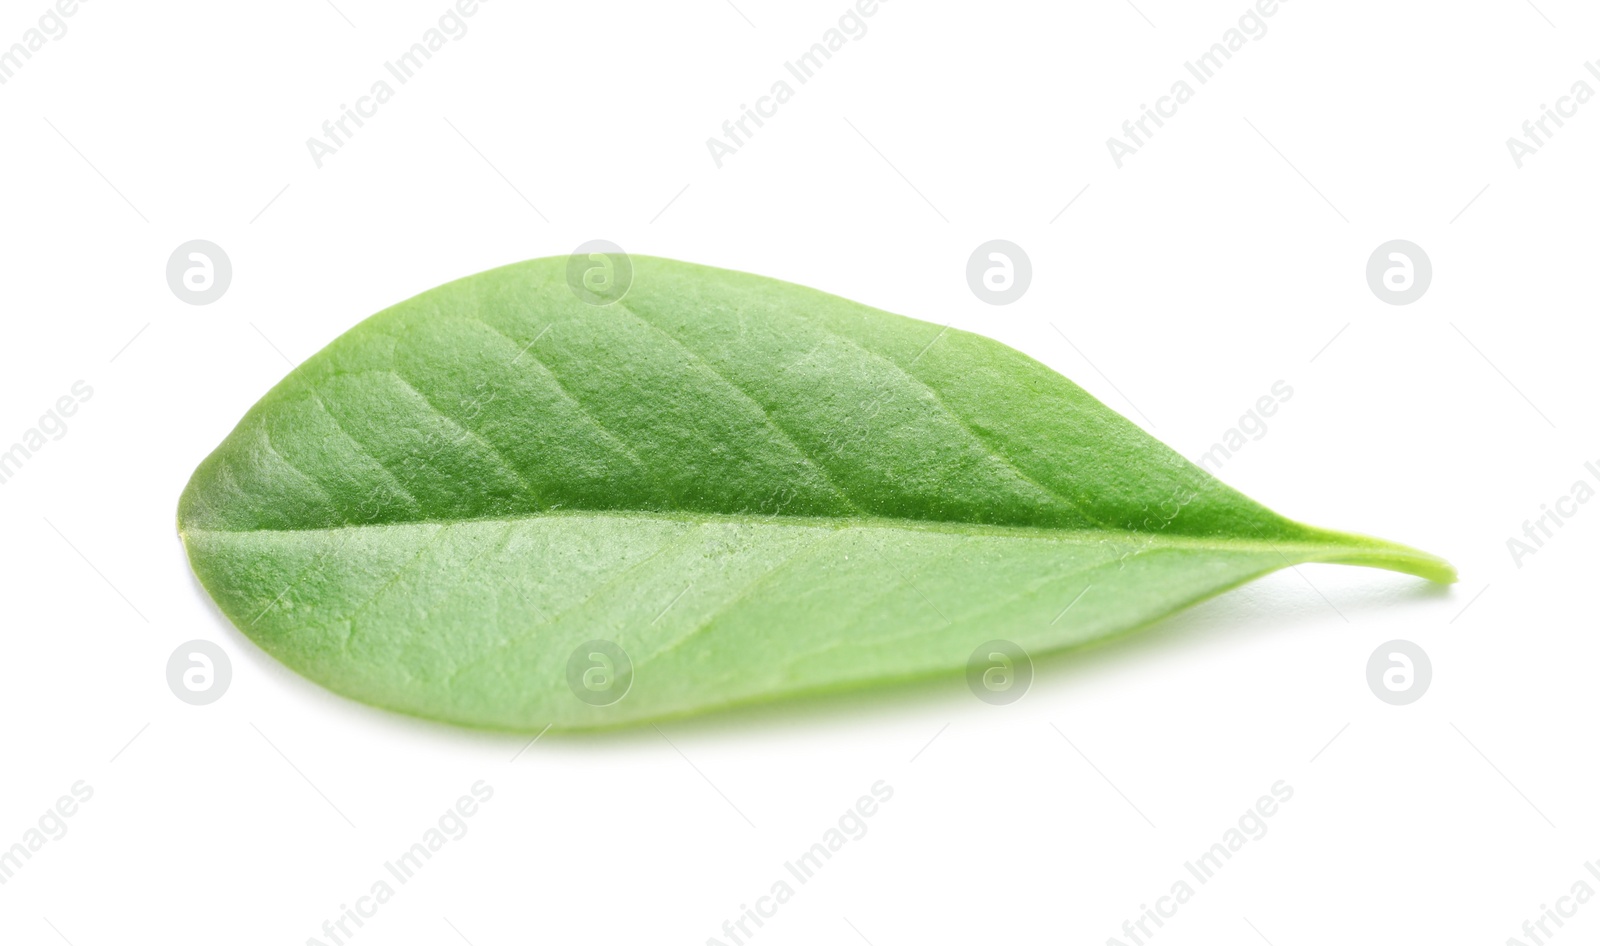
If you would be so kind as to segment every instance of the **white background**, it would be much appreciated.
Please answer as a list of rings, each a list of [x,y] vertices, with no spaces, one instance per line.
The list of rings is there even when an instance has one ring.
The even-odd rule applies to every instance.
[[[493,801],[347,943],[703,943],[759,896],[877,779],[895,796],[749,943],[1105,942],[1173,883],[1277,779],[1295,796],[1149,943],[1503,943],[1578,882],[1600,851],[1594,762],[1598,504],[1587,505],[1519,569],[1505,543],[1600,461],[1595,422],[1598,102],[1588,104],[1518,170],[1504,142],[1600,61],[1600,13],[1578,0],[1289,3],[1119,171],[1104,144],[1235,24],[1247,0],[931,3],[894,0],[719,171],[704,145],[846,11],[846,0],[485,4],[469,25],[319,170],[304,145],[446,11],[446,0],[121,4],[91,0],[0,89],[1,446],[10,444],[80,378],[95,394],[0,490],[0,846],[10,846],[78,779],[95,795],[0,891],[0,938],[9,943],[304,943],[357,898],[477,779],[494,786]],[[959,680],[795,710],[777,707],[608,735],[525,740],[419,722],[337,698],[280,667],[221,619],[190,575],[173,524],[187,475],[273,382],[364,316],[444,281],[518,259],[563,254],[596,237],[642,252],[767,274],[1000,339],[1052,365],[1190,457],[1198,457],[1279,379],[1296,393],[1220,475],[1293,519],[1400,540],[1451,558],[1463,578],[1446,591],[1388,572],[1313,565],[1267,578],[1105,648],[1040,661],[1032,692],[1008,708],[979,703]],[[967,289],[967,255],[994,237],[1016,241],[1033,259],[1034,284],[1017,304],[990,307]],[[167,656],[191,639],[216,641],[233,659],[232,689],[206,708],[180,703],[165,683]],[[1410,707],[1380,703],[1364,681],[1369,654],[1400,637],[1432,656],[1433,686]],[[172,249],[200,237],[230,254],[234,283],[214,305],[185,305],[164,281]],[[1433,286],[1413,305],[1385,305],[1363,276],[1374,247],[1412,239],[1433,259]],[[0,46],[22,39],[46,1],[5,2]],[[1577,943],[1600,936],[1600,906],[1584,905],[1554,939]]]

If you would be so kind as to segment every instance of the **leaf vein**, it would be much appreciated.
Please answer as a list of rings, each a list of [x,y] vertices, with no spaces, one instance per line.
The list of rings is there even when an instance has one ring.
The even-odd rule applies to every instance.
[[[534,353],[530,344],[521,350],[521,355],[528,357],[531,363],[538,366],[555,386],[558,392],[577,409],[599,434],[625,454],[654,479],[657,486],[667,498],[673,498],[673,492],[652,467],[633,448],[627,441],[611,430],[580,400],[571,391],[551,367]],[[463,319],[483,326],[515,346],[517,341],[497,327],[476,316],[462,315]]]
[[[1095,516],[1077,499],[1038,480],[1021,468],[1009,454],[971,426],[967,419],[949,405],[935,388],[909,371],[894,360],[871,350],[845,335],[824,327],[823,331],[867,356],[892,367],[896,372],[928,393],[944,414],[950,418],[978,443],[982,445],[990,456],[999,460],[1021,479],[1044,492],[1065,502],[1091,522],[1110,530],[1126,532],[1131,530],[1104,521]]]
[[[382,458],[365,443],[350,432],[331,408],[319,388],[311,387],[309,391],[309,397],[333,423],[337,429],[357,447],[359,451],[371,459],[406,497],[418,511],[427,508],[411,490],[408,483],[401,480]]]
[[[538,489],[526,479],[502,448],[486,437],[442,411],[425,392],[418,388],[397,371],[390,371],[399,382],[415,393],[430,410],[456,428],[471,436],[489,450],[501,466],[506,470],[527,490],[535,508],[543,506]]]
[[[815,471],[844,502],[848,507],[864,515],[870,515],[835,478],[828,469],[807,453],[794,438],[791,433],[768,408],[757,400],[742,386],[726,373],[674,335],[621,302],[617,301],[617,307],[666,339],[691,357],[742,399],[760,412],[767,426],[790,446],[796,455]]]

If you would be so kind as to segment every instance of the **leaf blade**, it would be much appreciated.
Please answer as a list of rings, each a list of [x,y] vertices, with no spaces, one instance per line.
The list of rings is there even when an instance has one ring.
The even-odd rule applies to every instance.
[[[989,339],[886,313],[772,279],[641,258],[627,305],[598,309],[580,304],[559,279],[565,260],[536,260],[451,283],[373,316],[305,363],[258,403],[196,472],[180,503],[179,523],[193,568],[229,619],[284,663],[335,691],[396,710],[472,725],[514,729],[607,726],[960,669],[975,644],[1004,635],[1031,650],[1055,650],[1124,632],[1279,567],[1315,561],[1373,565],[1453,581],[1447,562],[1399,545],[1294,524],[1221,484],[1048,368]],[[636,663],[633,690],[611,707],[589,706],[566,688],[566,661],[575,646],[597,638],[616,640]]]

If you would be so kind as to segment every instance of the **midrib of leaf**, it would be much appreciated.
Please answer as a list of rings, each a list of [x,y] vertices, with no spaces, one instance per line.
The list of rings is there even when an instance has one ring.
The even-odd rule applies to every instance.
[[[1270,540],[1237,536],[1194,536],[1112,529],[1065,529],[884,517],[764,516],[692,512],[565,508],[513,516],[426,518],[405,521],[309,528],[180,529],[180,535],[276,534],[281,535],[336,533],[345,530],[397,530],[429,525],[446,526],[471,522],[510,523],[548,518],[599,518],[707,523],[719,522],[766,527],[819,528],[880,528],[972,536],[1041,538],[1079,545],[1095,545],[1119,540],[1135,550],[1267,552],[1282,556],[1285,565],[1316,561],[1373,565],[1439,581],[1454,580],[1454,569],[1438,557],[1395,543],[1353,534],[1307,529],[1311,539]]]

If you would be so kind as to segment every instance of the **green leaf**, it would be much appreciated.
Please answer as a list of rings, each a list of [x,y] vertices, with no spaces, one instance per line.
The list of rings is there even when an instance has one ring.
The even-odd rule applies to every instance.
[[[608,726],[872,683],[961,672],[978,644],[1004,638],[1037,655],[1123,633],[1281,567],[1313,561],[1378,566],[1448,583],[1455,573],[1445,561],[1401,545],[1296,525],[1223,485],[1050,369],[999,343],[771,279],[659,259],[635,258],[632,288],[620,303],[592,306],[568,287],[566,257],[510,265],[433,289],[366,320],[299,367],[257,403],[195,473],[181,499],[178,525],[195,572],[230,621],[283,663],[334,691],[381,707],[474,726],[522,730]]]

